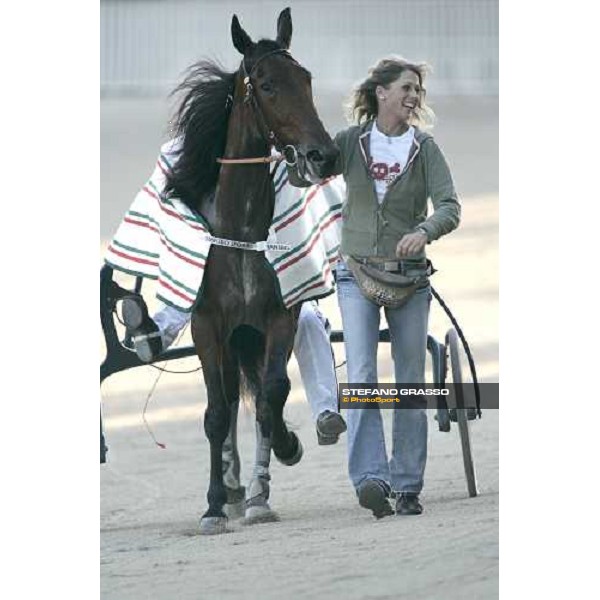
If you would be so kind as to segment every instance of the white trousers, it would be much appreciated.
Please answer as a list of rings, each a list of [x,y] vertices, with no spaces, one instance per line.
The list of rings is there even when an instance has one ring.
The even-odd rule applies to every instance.
[[[298,363],[301,377],[314,421],[325,409],[337,413],[337,382],[335,373],[333,356],[329,336],[330,332],[328,320],[323,316],[315,302],[305,302],[302,306],[293,350]],[[182,312],[172,307],[162,304],[158,311],[154,314],[153,319],[160,330],[164,349],[168,348],[173,342],[183,327],[189,322],[191,314]]]

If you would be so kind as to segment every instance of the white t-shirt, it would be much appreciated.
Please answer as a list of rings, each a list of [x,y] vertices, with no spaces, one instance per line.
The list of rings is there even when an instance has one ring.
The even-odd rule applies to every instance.
[[[370,168],[371,175],[374,180],[379,203],[381,203],[386,192],[388,185],[400,175],[406,166],[413,141],[415,130],[411,125],[406,132],[400,136],[390,137],[380,132],[374,121],[370,136],[370,150],[372,161]]]

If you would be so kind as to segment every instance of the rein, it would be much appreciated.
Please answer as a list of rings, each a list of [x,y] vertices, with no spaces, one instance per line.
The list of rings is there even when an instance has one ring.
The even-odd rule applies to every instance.
[[[282,154],[277,154],[279,155],[265,157],[251,158],[228,159],[224,158],[216,158],[217,162],[223,164],[260,164],[273,162],[282,160]]]
[[[283,152],[265,157],[249,158],[217,158],[216,161],[221,164],[263,164],[285,160],[287,166],[293,167],[297,165],[298,155],[297,151],[293,145],[284,146]]]

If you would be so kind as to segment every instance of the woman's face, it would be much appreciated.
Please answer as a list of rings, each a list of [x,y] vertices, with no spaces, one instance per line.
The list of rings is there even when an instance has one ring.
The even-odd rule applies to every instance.
[[[401,73],[399,78],[386,87],[382,86],[377,86],[376,93],[378,104],[378,116],[386,120],[394,122],[397,124],[408,124],[409,120],[419,105],[422,90],[418,75],[413,70],[406,70]]]

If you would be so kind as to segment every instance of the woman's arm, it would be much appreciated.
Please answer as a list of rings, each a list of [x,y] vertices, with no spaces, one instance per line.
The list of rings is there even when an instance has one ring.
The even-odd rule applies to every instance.
[[[427,241],[431,242],[452,231],[458,227],[460,220],[461,208],[458,200],[450,170],[443,154],[433,139],[424,142],[423,149],[425,160],[426,191],[433,204],[434,212],[422,223],[417,227],[427,233]]]

